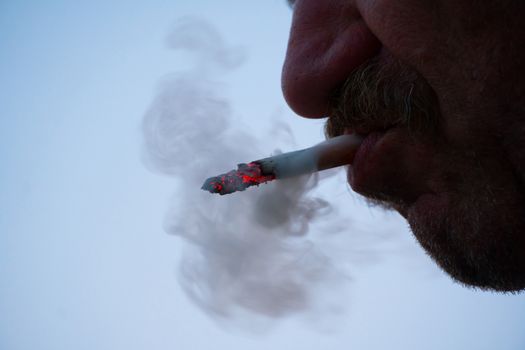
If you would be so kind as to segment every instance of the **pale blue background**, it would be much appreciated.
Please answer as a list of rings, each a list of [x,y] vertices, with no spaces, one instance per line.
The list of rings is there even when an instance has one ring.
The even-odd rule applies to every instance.
[[[470,290],[455,284],[435,268],[406,231],[400,235],[412,259],[392,255],[356,273],[349,299],[350,311],[334,333],[324,333],[298,320],[276,320],[273,330],[257,335],[219,326],[193,305],[179,288],[175,275],[182,241],[163,232],[161,222],[173,191],[173,179],[150,174],[140,162],[141,137],[140,120],[153,97],[157,81],[168,72],[183,70],[191,64],[187,57],[166,50],[164,40],[174,20],[189,14],[211,21],[231,44],[245,46],[249,59],[241,69],[226,77],[235,108],[247,119],[264,125],[264,116],[279,115],[293,126],[299,145],[305,146],[321,140],[320,122],[297,119],[286,108],[279,89],[279,78],[291,13],[282,0],[178,1],[1,1],[0,9],[0,349],[320,349],[525,349],[525,296],[501,295]],[[380,214],[364,207],[359,218],[373,226]],[[257,93],[248,87],[257,80]]]

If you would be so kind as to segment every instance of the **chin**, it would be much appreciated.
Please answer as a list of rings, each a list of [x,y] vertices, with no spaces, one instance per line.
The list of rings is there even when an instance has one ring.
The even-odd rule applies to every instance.
[[[469,197],[446,194],[435,194],[421,197],[406,213],[406,217],[416,238],[432,259],[448,274],[456,281],[463,285],[486,290],[505,292],[517,292],[525,289],[525,214],[525,203],[523,197],[510,189],[495,197],[493,193],[478,193],[474,196]]]

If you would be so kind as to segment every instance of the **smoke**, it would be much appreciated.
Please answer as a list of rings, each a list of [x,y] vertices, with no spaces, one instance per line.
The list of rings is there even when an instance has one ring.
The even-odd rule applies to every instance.
[[[231,169],[239,162],[245,162],[267,156],[261,149],[262,142],[235,118],[232,106],[222,94],[225,85],[211,79],[221,73],[228,73],[241,66],[245,56],[241,48],[228,47],[217,32],[207,22],[196,20],[184,20],[177,23],[168,38],[168,46],[174,50],[183,50],[194,55],[195,69],[169,76],[161,83],[156,97],[144,117],[145,161],[150,168],[178,179],[178,185],[172,207],[166,217],[166,232],[182,237],[187,243],[180,266],[180,282],[189,297],[205,311],[217,319],[230,321],[240,315],[257,315],[267,319],[273,319],[301,313],[333,311],[340,312],[342,301],[336,294],[342,290],[348,278],[335,268],[331,261],[310,238],[312,225],[322,221],[326,223],[333,214],[333,209],[326,200],[312,196],[317,183],[316,176],[274,182],[227,196],[213,195],[200,189],[203,181],[208,177]],[[292,136],[289,127],[276,125],[280,131],[264,137],[277,145],[280,139],[274,135]],[[333,220],[330,227],[332,233],[344,227]]]

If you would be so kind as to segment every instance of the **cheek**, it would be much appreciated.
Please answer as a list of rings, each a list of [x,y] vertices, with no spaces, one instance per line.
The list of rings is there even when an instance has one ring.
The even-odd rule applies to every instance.
[[[436,74],[435,70],[436,62],[442,59],[447,36],[443,31],[442,17],[439,1],[417,0],[401,0],[397,1],[387,0],[378,0],[374,1],[364,0],[357,0],[357,5],[364,20],[372,32],[379,40],[385,48],[397,58],[413,66],[425,76],[432,76]],[[430,66],[425,63],[432,62]]]

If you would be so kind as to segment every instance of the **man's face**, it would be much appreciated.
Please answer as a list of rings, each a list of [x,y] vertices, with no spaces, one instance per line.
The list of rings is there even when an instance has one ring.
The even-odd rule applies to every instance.
[[[286,59],[283,70],[283,92],[290,106],[300,115],[315,118],[329,116],[326,129],[328,136],[356,132],[367,135],[348,174],[349,183],[355,191],[398,211],[406,218],[419,242],[444,270],[460,282],[478,287],[506,291],[525,289],[525,65],[525,27],[520,23],[525,7],[521,1],[455,0],[296,0],[294,7],[294,15]]]

